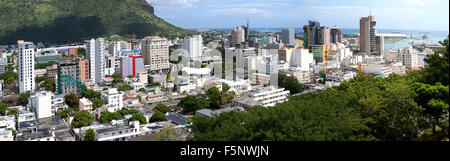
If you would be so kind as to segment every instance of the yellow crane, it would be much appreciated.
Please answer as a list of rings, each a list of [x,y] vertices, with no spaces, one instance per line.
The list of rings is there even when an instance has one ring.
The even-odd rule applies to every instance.
[[[125,34],[125,36],[132,36],[132,48],[134,51],[135,47],[135,36],[134,31],[131,35],[129,34]]]

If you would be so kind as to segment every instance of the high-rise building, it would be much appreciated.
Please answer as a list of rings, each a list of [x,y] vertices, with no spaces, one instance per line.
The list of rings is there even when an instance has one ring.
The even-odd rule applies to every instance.
[[[203,39],[201,35],[194,35],[190,37],[186,37],[184,40],[184,44],[183,49],[185,49],[188,53],[191,59],[197,59],[201,58],[203,51],[202,49],[203,45]]]
[[[322,35],[321,37],[320,27],[320,23],[316,21],[309,21],[309,25],[305,25],[304,28],[304,48],[309,48],[311,44],[312,45],[319,45],[321,41]]]
[[[376,22],[374,16],[370,16],[366,17],[362,17],[360,20],[360,50],[361,52],[365,52],[367,54],[371,54],[375,52],[376,50],[376,32],[375,28]]]
[[[131,76],[136,77],[139,72],[145,71],[143,56],[130,56],[128,57],[121,57],[121,75],[123,79],[124,79],[131,75]]]
[[[124,50],[131,50],[132,48],[132,44],[128,42],[122,41],[114,41],[109,44],[108,52],[110,56],[117,56],[119,51]]]
[[[290,28],[286,29],[283,29],[282,32],[282,36],[281,34],[282,40],[282,42],[286,45],[294,45],[295,37],[294,29]]]
[[[331,43],[342,43],[342,32],[340,28],[335,26],[331,28]]]
[[[325,26],[324,26],[320,28],[321,41],[320,44],[323,45],[329,45],[331,44],[330,35],[330,28]]]
[[[290,66],[293,67],[300,69],[302,71],[309,71],[311,63],[312,65],[314,61],[314,55],[311,53],[306,49],[294,49],[290,59]]]
[[[32,42],[28,42],[18,41],[18,65],[19,71],[18,69],[19,89],[19,93],[22,93],[36,89],[35,88],[35,71],[34,67],[35,63],[34,54],[35,54],[34,45]]]
[[[58,94],[60,94],[64,95],[72,93],[76,94],[80,94],[81,90],[82,81],[80,77],[81,74],[80,65],[79,66],[80,60],[78,59],[72,58],[69,58],[65,59],[60,59],[58,66],[58,71],[57,90]]]
[[[83,82],[91,78],[89,76],[89,72],[90,74],[89,69],[89,60],[87,59],[82,59],[84,60],[80,60],[79,64],[80,66],[80,77]]]
[[[148,36],[141,40],[141,43],[142,53],[144,60],[144,64],[150,66],[150,72],[155,72],[166,71],[170,68],[169,57],[169,44],[167,38],[163,38],[156,36]]]
[[[242,27],[238,27],[233,31],[233,35],[232,39],[233,39],[232,43],[233,43],[232,45],[234,46],[239,45],[244,42],[245,42],[245,31]]]
[[[105,58],[104,41],[103,37],[98,39],[93,39],[86,41],[86,56],[89,60],[90,66],[90,78],[96,85],[101,79],[105,78]]]
[[[376,55],[380,56],[384,56],[384,36],[382,35],[376,35],[376,51],[377,51]]]

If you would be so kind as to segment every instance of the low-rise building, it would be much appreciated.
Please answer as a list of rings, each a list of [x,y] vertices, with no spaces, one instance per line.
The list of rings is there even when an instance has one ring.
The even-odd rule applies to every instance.
[[[92,112],[93,106],[93,105],[91,101],[89,99],[85,98],[81,98],[79,101],[79,107],[80,111],[85,111],[85,110],[90,112],[91,110]]]
[[[389,76],[389,75],[393,73],[391,67],[386,65],[372,64],[365,64],[367,65],[363,65],[362,69],[365,74],[371,74],[378,75],[382,75],[384,79],[385,78]]]
[[[0,116],[0,131],[3,130],[15,130],[15,124],[16,124],[15,120],[15,116],[13,115],[10,115],[6,116]]]
[[[32,121],[23,122],[18,124],[18,132],[16,140],[21,141],[75,141],[75,137],[72,134],[67,124],[61,119],[57,116],[52,116],[54,117],[50,117],[39,119]]]
[[[94,130],[95,134],[95,140],[98,141],[127,141],[127,139],[139,136],[141,132],[140,131],[139,121],[127,122],[129,121],[123,120],[113,120],[111,123],[94,125],[86,127],[78,128],[74,129],[74,131],[79,139],[79,140],[83,140],[85,134],[88,129],[90,129]]]
[[[118,92],[117,88],[112,88],[105,91],[102,91],[101,96],[101,100],[102,100],[107,103],[106,106],[108,111],[113,112],[115,112],[122,109],[123,107],[123,101],[122,103],[123,98],[123,94]]]
[[[29,97],[28,109],[30,109],[36,114],[36,118],[40,119],[54,116],[58,110],[63,110],[67,108],[67,106],[64,102],[64,98],[60,95],[56,95],[56,97],[52,92],[46,91],[41,91],[43,92],[36,93]]]
[[[213,118],[220,115],[221,113],[225,112],[229,112],[234,110],[238,112],[243,111],[245,110],[241,107],[230,107],[232,108],[227,108],[214,110],[206,109],[198,110],[195,112],[195,116],[196,115],[203,117],[209,118]]]
[[[14,137],[12,133],[12,130],[0,130],[0,141],[14,141]]]
[[[245,92],[242,97],[238,98],[232,100],[232,107],[240,106],[245,108],[249,108],[255,106],[262,106],[266,107],[275,106],[276,103],[280,103],[284,102],[288,100],[287,96],[290,94],[290,91],[286,90],[283,88],[278,88],[278,89],[272,86],[270,86],[265,88],[253,90],[248,92]]]

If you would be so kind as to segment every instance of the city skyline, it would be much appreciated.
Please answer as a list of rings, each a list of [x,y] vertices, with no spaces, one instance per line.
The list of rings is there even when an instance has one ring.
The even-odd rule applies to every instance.
[[[298,28],[306,24],[308,20],[320,21],[322,25],[331,26],[335,26],[351,29],[359,27],[359,18],[373,15],[379,23],[376,29],[415,30],[442,31],[448,31],[449,21],[448,22],[449,5],[449,1],[439,0],[381,0],[361,1],[353,0],[331,1],[327,0],[323,1],[311,0],[258,0],[254,1],[244,0],[232,0],[228,1],[210,0],[146,0],[155,7],[155,15],[160,16],[168,22],[180,27],[189,29],[200,28],[232,28],[244,24],[248,17],[252,28],[283,28],[287,27],[294,28]]]

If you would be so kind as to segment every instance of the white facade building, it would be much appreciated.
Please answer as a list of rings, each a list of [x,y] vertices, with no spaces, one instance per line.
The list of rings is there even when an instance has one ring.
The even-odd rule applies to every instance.
[[[314,63],[314,55],[311,53],[306,49],[296,49],[295,51],[294,49],[292,56],[291,55],[290,65],[291,67],[295,67],[301,70],[302,71],[309,71],[310,69],[310,65]]]
[[[265,88],[252,91],[243,94],[243,97],[235,99],[232,102],[232,107],[240,106],[245,108],[249,108],[255,106],[261,106],[268,107],[275,106],[276,103],[280,103],[284,102],[288,100],[287,96],[290,94],[290,91],[286,90],[283,88],[276,88],[272,86],[270,86]]]
[[[5,130],[9,130],[9,129],[13,130],[17,129],[15,127],[15,116],[13,115],[9,115],[7,116],[0,116],[0,131]]]
[[[54,116],[57,110],[56,107],[55,97],[53,93],[48,91],[43,91],[30,96],[29,101],[29,108],[33,110],[36,115],[36,117],[37,119],[46,118]]]
[[[419,57],[417,53],[413,50],[412,46],[408,46],[410,47],[406,47],[403,49],[398,49],[398,51],[395,58],[396,62],[402,62],[405,67],[410,70],[414,68],[419,66],[418,61]]]
[[[32,42],[20,42],[19,40],[18,45],[18,71],[19,89],[19,93],[22,93],[36,89],[35,88],[35,59],[34,54],[35,56],[34,46]]]
[[[200,59],[203,53],[203,48],[202,50],[203,44],[203,39],[201,35],[194,35],[190,37],[186,37],[184,40],[184,44],[183,49],[185,49],[188,53],[191,59],[192,60],[196,60]]]
[[[379,75],[383,75],[383,78],[385,78],[389,76],[389,75],[393,73],[392,70],[392,68],[390,66],[374,64],[366,64],[368,65],[363,65],[362,69],[365,74],[372,74]]]
[[[101,93],[101,100],[102,100],[107,103],[106,106],[108,111],[113,112],[115,112],[122,109],[123,107],[123,94],[119,93],[117,89],[118,88],[110,88],[112,89],[108,89],[108,90]]]
[[[102,79],[105,78],[105,66],[106,68],[105,55],[106,57],[104,46],[104,41],[103,37],[98,39],[93,39],[86,41],[86,56],[89,60],[90,64],[90,77],[92,81],[96,84]]]

